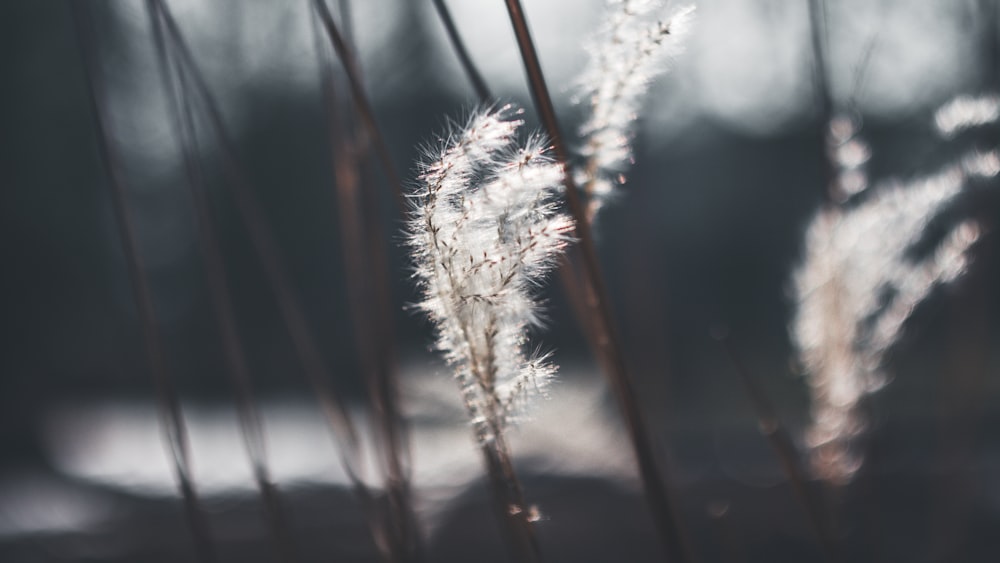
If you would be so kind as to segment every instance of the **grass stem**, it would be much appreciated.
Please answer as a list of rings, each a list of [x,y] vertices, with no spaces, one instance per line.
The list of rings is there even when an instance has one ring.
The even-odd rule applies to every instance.
[[[830,531],[825,519],[828,512],[816,492],[809,487],[808,478],[800,456],[790,434],[773,406],[760,387],[754,380],[736,351],[728,334],[720,339],[748,398],[754,410],[758,423],[759,429],[775,453],[786,476],[789,480],[796,498],[807,516],[810,526],[826,556],[831,561],[839,563],[843,560],[836,542]]]
[[[227,374],[235,391],[239,424],[255,482],[261,495],[268,520],[281,560],[290,563],[299,559],[292,541],[287,519],[267,464],[262,422],[254,399],[245,352],[238,332],[230,295],[226,286],[227,275],[205,187],[197,150],[197,139],[193,113],[186,92],[188,78],[177,60],[172,61],[167,50],[163,27],[162,4],[159,0],[147,0],[147,9],[150,16],[159,67],[173,116],[176,133],[181,142],[188,182],[197,218],[199,246],[208,284],[214,316],[220,333]]]
[[[162,1],[156,0],[166,28],[168,43],[175,51],[175,55],[190,79],[190,84],[203,103],[211,128],[220,144],[224,161],[223,171],[228,181],[224,183],[234,200],[269,284],[276,297],[277,304],[308,383],[312,388],[341,452],[341,460],[357,487],[364,486],[357,477],[358,440],[357,433],[343,403],[331,386],[332,374],[308,325],[302,305],[295,296],[280,249],[270,228],[261,204],[237,158],[235,145],[228,132],[218,106],[172,14]]]
[[[664,483],[646,423],[623,357],[598,259],[595,245],[586,212],[569,169],[569,153],[561,135],[554,108],[521,4],[519,0],[505,0],[528,78],[536,109],[539,113],[544,127],[552,143],[555,156],[567,171],[564,177],[567,206],[576,223],[579,253],[583,259],[584,287],[588,294],[585,300],[594,323],[598,347],[605,360],[606,371],[623,413],[652,514],[669,560],[675,562],[690,561],[688,546],[675,512],[674,503]]]
[[[135,231],[134,222],[125,198],[125,183],[121,168],[110,145],[106,124],[107,114],[103,95],[95,77],[92,23],[83,3],[75,2],[71,6],[84,65],[84,72],[91,112],[93,116],[100,157],[108,178],[115,214],[136,306],[141,322],[143,339],[156,394],[159,417],[167,449],[173,464],[173,469],[183,501],[187,518],[195,544],[198,562],[213,563],[218,560],[214,544],[211,539],[207,522],[196,488],[190,463],[190,445],[177,394],[167,364],[156,320],[151,289],[144,269]]]
[[[450,42],[458,57],[459,61],[477,96],[482,104],[487,104],[494,98],[484,79],[472,59],[460,35],[449,10],[444,0],[432,0],[440,19],[445,28]]]
[[[363,189],[366,152],[363,140],[356,134],[348,117],[341,119],[331,66],[320,60],[320,77],[331,142],[331,159],[335,180],[335,191],[347,280],[349,306],[361,367],[366,379],[370,401],[376,424],[389,512],[377,524],[385,541],[383,556],[389,561],[418,561],[422,559],[420,543],[408,474],[409,447],[398,399],[392,317],[389,309],[392,299],[388,285],[386,246],[378,211],[378,199],[374,190]],[[347,6],[350,2],[342,2],[340,6],[345,25],[345,37],[351,37]]]
[[[360,69],[354,54],[333,18],[325,0],[313,0],[324,29],[342,65],[348,80],[353,102],[370,141],[374,144],[375,152],[380,164],[401,209],[405,207],[401,179],[394,166],[386,143],[377,122],[374,111],[362,84]]]

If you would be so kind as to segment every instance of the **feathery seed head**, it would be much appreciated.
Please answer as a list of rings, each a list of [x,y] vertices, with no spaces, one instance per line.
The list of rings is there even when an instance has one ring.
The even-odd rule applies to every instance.
[[[423,167],[420,189],[415,193],[409,231],[416,276],[425,296],[419,306],[431,319],[439,332],[437,346],[453,367],[478,437],[486,443],[504,430],[512,414],[524,399],[539,392],[556,371],[543,356],[526,356],[527,328],[538,323],[537,305],[532,291],[571,239],[573,220],[559,211],[556,200],[562,186],[563,168],[546,156],[546,142],[536,135],[519,147],[515,138],[522,121],[512,119],[510,106],[475,112],[466,125],[453,132],[435,153],[437,159]]]
[[[594,214],[606,201],[614,185],[623,179],[622,174],[632,162],[631,131],[642,98],[654,78],[666,71],[665,61],[680,53],[694,15],[694,6],[679,8],[664,20],[650,21],[650,13],[664,11],[664,3],[659,0],[610,0],[608,4],[606,22],[587,47],[590,57],[588,64],[578,80],[578,100],[589,104],[590,114],[579,130],[584,145],[579,151],[587,162],[577,174],[577,180],[590,198],[590,215]]]
[[[829,206],[815,217],[806,234],[805,260],[793,277],[797,306],[791,329],[793,341],[808,375],[813,397],[812,424],[805,439],[812,450],[812,463],[818,475],[835,483],[845,483],[859,467],[861,458],[852,449],[852,441],[865,427],[856,407],[863,397],[883,386],[887,378],[883,370],[884,357],[900,336],[905,321],[936,285],[954,280],[965,270],[968,250],[978,237],[978,227],[970,220],[953,228],[930,256],[914,259],[910,251],[934,216],[959,194],[967,178],[985,172],[998,173],[989,163],[998,156],[994,153],[974,153],[941,173],[904,185],[898,182],[885,185],[855,207]]]

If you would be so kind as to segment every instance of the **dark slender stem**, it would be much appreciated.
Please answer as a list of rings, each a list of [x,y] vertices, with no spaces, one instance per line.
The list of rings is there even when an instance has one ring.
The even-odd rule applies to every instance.
[[[512,559],[518,563],[539,563],[543,560],[539,543],[535,534],[530,509],[525,503],[522,489],[513,467],[510,455],[502,434],[496,434],[494,443],[484,444],[481,448],[492,488],[492,495],[497,518],[501,523],[508,548]]]
[[[376,190],[363,190],[360,170],[365,156],[355,136],[352,144],[351,124],[340,119],[331,66],[320,60],[321,82],[329,124],[328,128],[331,139],[331,161],[333,165],[348,288],[348,300],[359,355],[376,421],[388,502],[388,521],[382,520],[374,523],[387,540],[385,557],[392,561],[418,561],[422,559],[418,532],[411,498],[408,475],[402,457],[409,449],[399,408],[395,372],[395,355],[390,306],[392,298],[388,287],[384,237],[379,219]],[[350,2],[341,2],[342,14],[346,14]],[[349,20],[344,19],[345,30],[350,30]]]
[[[606,360],[607,373],[622,410],[645,488],[648,502],[670,562],[682,562],[690,560],[688,547],[674,511],[673,502],[662,479],[645,420],[622,354],[620,343],[614,324],[590,226],[569,167],[569,154],[561,136],[554,108],[520,2],[516,0],[505,0],[527,74],[536,108],[551,140],[556,157],[567,171],[564,177],[567,205],[576,223],[576,230],[585,273],[585,287],[589,294],[586,301],[598,332],[598,346]]]
[[[776,411],[762,390],[750,375],[745,365],[737,354],[728,335],[720,339],[751,404],[754,409],[760,431],[767,440],[778,458],[783,471],[791,484],[796,498],[803,509],[822,549],[831,561],[842,561],[839,549],[825,522],[825,516],[828,512],[822,505],[821,500],[808,485],[808,478],[793,440]]]
[[[825,118],[824,123],[829,120],[833,109],[833,101],[830,93],[826,43],[827,38],[826,25],[826,19],[825,0],[809,0],[810,34],[813,56],[815,92],[818,102],[821,117]]]
[[[223,170],[228,180],[224,184],[232,195],[276,300],[281,314],[309,385],[314,391],[341,454],[340,458],[358,493],[365,497],[364,484],[357,476],[357,463],[360,456],[357,433],[342,401],[331,386],[332,373],[309,327],[302,304],[295,296],[280,249],[253,188],[238,161],[235,145],[230,136],[217,104],[175,20],[166,5],[158,0],[160,9],[172,46],[176,47],[177,55],[196,92],[202,100],[212,129],[220,143],[224,160]]]
[[[283,561],[291,563],[298,560],[285,515],[267,464],[262,424],[254,399],[244,350],[237,330],[234,312],[226,284],[227,276],[206,193],[198,155],[196,130],[191,108],[187,100],[187,77],[180,65],[172,67],[163,32],[160,0],[147,0],[161,75],[174,118],[174,127],[181,142],[188,182],[197,217],[198,239],[209,288],[214,315],[220,333],[227,372],[236,393],[236,405],[242,435],[254,478],[263,499],[271,530]]]
[[[351,46],[355,46],[354,36],[353,13],[351,0],[338,0],[337,4],[340,18],[343,23],[343,36],[346,43]]]
[[[365,373],[369,373],[371,358],[374,354],[369,336],[368,317],[355,311],[364,300],[357,294],[366,290],[364,280],[358,280],[364,270],[364,254],[358,250],[357,239],[361,237],[360,215],[356,212],[358,188],[357,170],[346,162],[347,156],[341,153],[349,149],[339,136],[340,126],[335,109],[335,95],[332,78],[327,65],[320,63],[321,83],[325,102],[328,108],[328,128],[331,134],[332,161],[337,191],[339,222],[344,252],[345,272],[348,284],[349,302],[354,329],[354,335],[362,368]],[[391,548],[392,536],[387,529],[384,515],[373,506],[369,506],[369,521],[374,537],[386,539],[375,542],[379,548],[388,543],[389,551],[381,553],[386,561],[395,561]],[[318,42],[321,38],[317,30],[315,36]],[[316,45],[319,54],[321,45]]]
[[[871,61],[875,53],[879,43],[879,36],[877,31],[866,43],[855,69],[851,96],[847,104],[848,109],[856,114],[860,114],[858,101],[863,94],[868,79]]]
[[[422,559],[418,532],[410,487],[409,468],[409,442],[401,411],[396,373],[395,339],[391,309],[393,301],[389,287],[388,261],[385,251],[387,245],[381,223],[369,219],[362,242],[368,243],[363,247],[369,257],[369,279],[372,291],[369,295],[370,312],[374,312],[373,330],[369,337],[375,345],[375,366],[374,377],[368,379],[369,394],[375,413],[375,419],[387,481],[386,488],[391,516],[395,525],[401,561],[418,561]],[[371,209],[377,202],[372,190],[364,190],[362,200],[369,208],[365,215],[369,217],[377,217],[378,213]]]
[[[370,286],[368,309],[373,316],[370,337],[375,352],[373,377],[368,378],[369,398],[374,411],[382,462],[385,469],[387,500],[396,535],[400,560],[421,561],[423,556],[410,485],[410,448],[406,425],[401,410],[398,385],[393,312],[394,301],[390,285],[389,260],[387,250],[389,246],[383,225],[381,192],[375,188],[369,144],[364,142],[364,136],[352,122],[351,137],[357,148],[355,164],[360,172],[361,186],[360,199],[364,230],[361,240],[367,258],[367,282]]]
[[[437,12],[445,28],[452,46],[458,57],[461,65],[482,104],[487,104],[492,100],[493,96],[486,83],[473,61],[460,35],[448,8],[444,0],[432,0]]]
[[[384,173],[392,188],[400,208],[405,206],[401,180],[393,165],[389,151],[381,132],[373,109],[362,84],[360,71],[353,52],[341,33],[324,0],[314,0],[313,4],[316,8],[327,35],[345,71],[351,91],[353,101],[364,128],[373,144]]]
[[[166,447],[173,461],[173,469],[183,501],[187,518],[195,543],[198,560],[204,563],[212,563],[218,560],[190,467],[190,448],[186,428],[176,392],[167,365],[156,321],[151,289],[143,266],[130,211],[125,199],[125,183],[116,157],[110,146],[106,123],[107,111],[103,104],[104,98],[96,82],[92,48],[93,32],[89,15],[81,2],[70,2],[82,56],[91,112],[94,118],[99,154],[108,177],[116,217],[136,306],[140,317],[144,342],[157,400],[159,417]]]
[[[837,193],[839,189],[835,184],[836,174],[834,164],[830,159],[827,139],[829,126],[834,110],[829,81],[828,64],[826,56],[826,13],[824,0],[809,0],[810,35],[813,58],[813,73],[815,94],[817,102],[818,118],[820,126],[818,144],[822,157],[822,179],[821,188],[824,202],[830,204],[835,202],[838,198]]]

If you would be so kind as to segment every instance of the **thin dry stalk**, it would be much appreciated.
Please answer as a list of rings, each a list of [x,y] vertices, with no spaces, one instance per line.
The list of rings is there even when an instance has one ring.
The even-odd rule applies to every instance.
[[[348,288],[348,297],[362,369],[365,374],[379,436],[379,444],[388,500],[388,513],[376,523],[380,549],[389,561],[416,561],[421,559],[420,539],[415,517],[404,456],[409,449],[399,409],[395,372],[391,314],[387,305],[392,302],[388,289],[384,237],[382,233],[374,190],[363,190],[360,168],[364,159],[362,141],[351,133],[351,124],[340,119],[332,69],[321,60],[320,74],[331,140],[331,161],[333,165]],[[350,2],[341,2],[342,14],[346,18],[343,8]]]
[[[344,69],[351,91],[351,97],[369,139],[374,145],[376,155],[401,209],[405,206],[401,180],[392,162],[388,148],[377,122],[374,111],[362,84],[360,70],[354,54],[333,18],[324,0],[314,0],[314,5],[333,48]]]
[[[408,447],[398,406],[398,393],[396,389],[392,330],[391,297],[388,283],[389,277],[385,250],[387,246],[379,221],[378,201],[373,189],[361,191],[362,212],[364,216],[365,235],[362,240],[367,244],[367,251],[372,258],[370,280],[374,285],[376,320],[374,342],[381,348],[377,356],[380,362],[379,370],[381,382],[376,382],[375,405],[389,420],[383,427],[390,445],[388,456],[408,455]],[[322,26],[348,79],[352,100],[365,133],[357,133],[353,143],[357,168],[365,175],[368,147],[372,144],[385,176],[400,208],[404,207],[402,184],[393,164],[370,102],[363,88],[360,69],[349,40],[351,22],[347,18],[344,34],[338,27],[324,0],[315,0],[314,5]],[[398,466],[391,473],[391,479],[405,485],[405,464],[398,460],[389,462]],[[343,12],[351,3],[343,0],[340,5]]]
[[[484,79],[474,63],[460,35],[448,8],[444,0],[432,0],[437,12],[445,28],[452,46],[456,53],[463,69],[478,97],[481,104],[488,104],[493,98],[492,94]]]
[[[809,0],[808,9],[813,65],[814,95],[815,95],[819,122],[817,145],[823,155],[822,166],[823,181],[821,188],[824,202],[830,203],[836,200],[834,177],[836,177],[835,166],[826,156],[827,152],[827,138],[826,127],[831,121],[834,111],[828,76],[828,66],[826,54],[827,22],[825,0]]]
[[[595,319],[598,346],[605,361],[605,370],[623,413],[646,492],[647,499],[669,560],[681,562],[690,560],[688,546],[675,513],[674,504],[664,484],[641,408],[626,367],[614,323],[585,207],[581,201],[572,174],[566,173],[564,177],[566,203],[576,223],[576,231],[585,274],[583,283],[588,297],[589,316]],[[517,39],[535,104],[545,129],[551,140],[557,161],[568,171],[569,153],[562,139],[554,108],[522,8],[519,0],[505,0]]]
[[[198,239],[209,288],[214,315],[219,329],[227,368],[226,372],[235,391],[237,411],[242,435],[255,482],[261,495],[271,530],[281,559],[289,563],[299,560],[276,487],[272,481],[267,463],[262,424],[254,399],[245,354],[237,329],[231,301],[226,284],[227,276],[209,205],[197,152],[197,140],[192,110],[185,96],[187,77],[177,61],[171,61],[164,38],[163,19],[157,0],[147,0],[147,8],[151,21],[159,67],[174,118],[174,127],[182,146],[189,187],[197,217]]]
[[[840,549],[825,520],[829,513],[822,500],[809,486],[807,474],[793,439],[777,412],[760,387],[754,380],[742,360],[737,354],[729,336],[725,335],[720,339],[749,400],[754,409],[760,431],[767,440],[778,458],[783,471],[791,484],[796,498],[803,509],[825,555],[829,560],[838,562],[843,560]]]
[[[194,480],[190,462],[190,445],[178,398],[166,360],[156,321],[151,289],[143,266],[131,213],[126,201],[124,176],[108,139],[107,114],[103,94],[95,78],[95,64],[92,45],[94,36],[90,16],[81,3],[71,3],[72,10],[83,61],[91,112],[94,118],[99,154],[107,175],[112,194],[113,205],[125,256],[135,304],[140,316],[143,338],[157,401],[160,424],[164,434],[164,444],[173,462],[173,469],[183,501],[187,518],[195,544],[198,561],[212,563],[218,559]]]
[[[385,484],[390,515],[400,556],[409,561],[423,560],[420,532],[417,523],[411,484],[411,455],[408,429],[402,410],[398,380],[393,313],[394,301],[391,288],[388,251],[389,246],[384,227],[381,191],[377,189],[370,142],[354,120],[349,120],[355,158],[361,181],[361,211],[364,218],[364,235],[360,240],[369,259],[368,282],[370,286],[370,302],[369,311],[373,313],[371,340],[375,347],[375,369],[368,381],[369,398],[374,410],[379,449],[386,479]]]
[[[331,372],[308,325],[302,305],[295,296],[280,249],[253,188],[239,163],[235,146],[228,132],[217,104],[172,14],[162,0],[154,0],[166,26],[167,35],[165,39],[188,77],[191,85],[203,104],[213,131],[219,141],[227,181],[223,183],[233,198],[275,297],[284,322],[308,383],[312,388],[341,454],[341,461],[361,498],[368,496],[358,476],[359,445],[356,431],[343,403],[331,386]]]
[[[355,342],[358,348],[363,371],[367,373],[374,370],[372,357],[374,353],[370,337],[371,332],[366,321],[368,317],[353,310],[360,306],[362,299],[358,294],[365,287],[363,281],[358,279],[362,274],[363,253],[358,251],[361,228],[357,201],[358,189],[357,170],[345,162],[348,157],[340,154],[348,150],[342,139],[342,131],[333,109],[334,95],[332,82],[328,80],[325,64],[321,66],[325,97],[329,108],[329,127],[333,140],[331,144],[341,227],[350,297],[351,317],[355,325]],[[387,523],[381,511],[376,510],[375,503],[369,502],[366,506],[366,511],[376,544],[386,561],[397,561],[391,556],[392,535],[387,528]]]
[[[825,0],[809,0],[810,36],[814,68],[815,94],[817,96],[820,116],[825,124],[833,112],[833,102],[830,91],[828,73],[828,65],[826,56],[827,22]]]
[[[534,530],[532,509],[526,505],[521,484],[515,473],[508,447],[501,432],[494,444],[481,447],[487,467],[487,471],[493,491],[494,505],[498,520],[503,523],[504,536],[510,552],[518,563],[539,563],[543,561],[540,545]]]

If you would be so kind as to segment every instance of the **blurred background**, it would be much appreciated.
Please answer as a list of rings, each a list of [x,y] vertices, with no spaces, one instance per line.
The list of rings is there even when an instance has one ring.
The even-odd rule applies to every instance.
[[[635,164],[619,199],[602,212],[595,231],[627,357],[692,548],[700,561],[820,561],[825,555],[758,420],[721,335],[798,441],[809,419],[809,394],[789,342],[790,275],[800,259],[805,228],[824,200],[824,116],[819,106],[808,4],[767,0],[700,0],[687,49],[652,87],[635,130]],[[69,2],[45,1],[0,3],[0,260],[0,558],[4,561],[189,561],[195,553],[157,416],[156,397],[87,89],[83,52]],[[1000,196],[991,181],[965,192],[930,228],[940,233],[959,219],[975,215],[986,227],[968,274],[921,304],[889,358],[890,385],[866,401],[865,464],[853,483],[827,495],[837,541],[850,561],[993,561],[1000,544],[1000,410],[997,212]],[[320,67],[328,65],[339,96],[347,94],[347,82],[307,2],[166,0],[219,108],[241,169],[262,205],[293,289],[332,375],[331,382],[366,436],[373,434],[354,325]],[[186,183],[184,159],[158,63],[146,2],[80,2],[95,31],[87,44],[106,113],[106,137],[120,167],[169,368],[190,433],[194,474],[220,560],[278,561],[244,450],[198,247],[195,214]],[[934,174],[967,150],[996,148],[998,130],[989,127],[945,141],[934,132],[933,111],[957,95],[998,90],[997,4],[990,0],[848,0],[828,3],[824,15],[827,94],[835,107],[855,111],[873,154],[868,168],[872,183]],[[616,406],[554,275],[546,290],[547,327],[534,338],[561,365],[559,380],[511,438],[528,497],[542,511],[538,534],[549,561],[656,561],[662,559]],[[377,561],[376,550],[311,388],[307,385],[272,291],[225,183],[225,151],[201,110],[195,124],[236,318],[264,428],[268,459],[301,560]],[[491,510],[480,459],[447,369],[433,352],[431,328],[410,305],[417,300],[402,242],[403,217],[377,167],[375,216],[387,247],[391,321],[403,409],[411,437],[413,489],[427,561],[504,561],[506,556]],[[430,0],[369,0],[348,3],[352,40],[391,158],[407,186],[414,186],[421,149],[477,103]],[[587,38],[602,22],[602,0],[525,0],[525,9],[565,132],[576,129],[584,112],[573,103],[574,80],[585,64]],[[538,126],[503,2],[450,0],[453,18],[483,76],[499,99],[522,105],[528,125]]]

